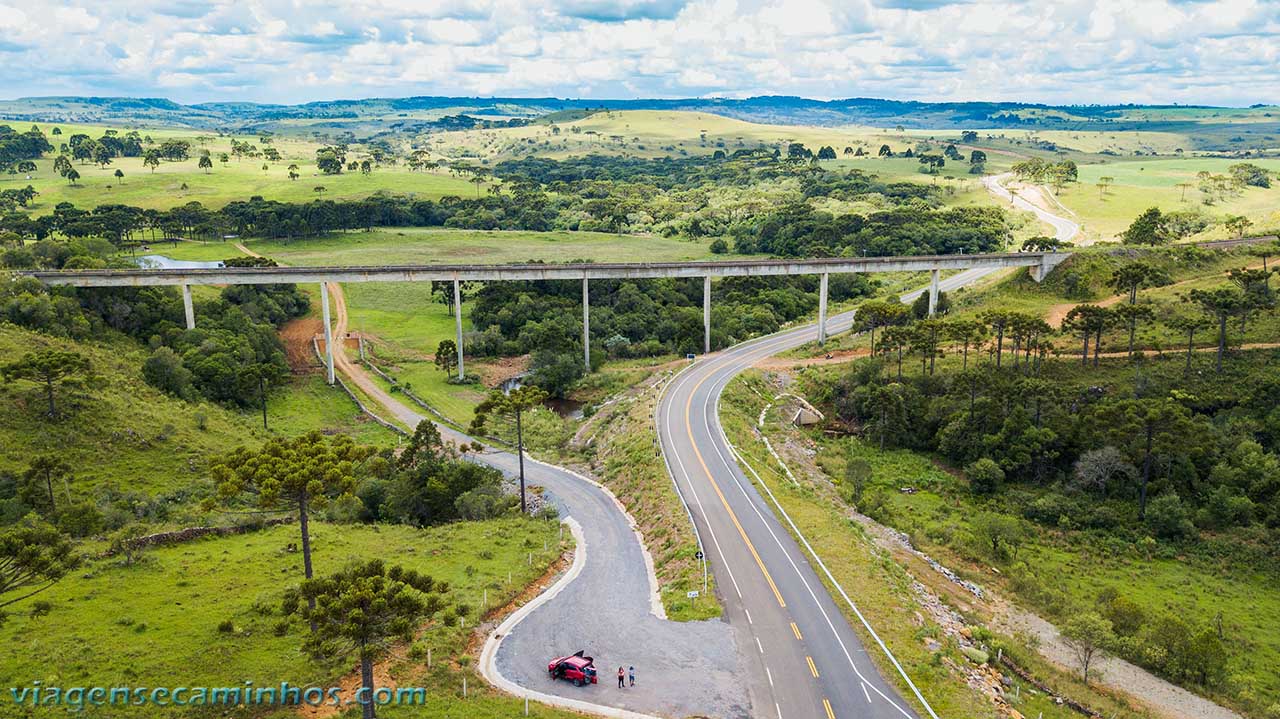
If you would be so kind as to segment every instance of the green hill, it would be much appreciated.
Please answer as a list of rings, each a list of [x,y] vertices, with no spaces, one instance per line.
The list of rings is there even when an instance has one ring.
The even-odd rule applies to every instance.
[[[275,434],[294,434],[312,429],[352,433],[360,442],[392,443],[395,436],[377,425],[360,420],[354,405],[337,390],[325,387],[318,374],[294,378],[289,386],[275,391],[270,397],[268,417],[272,430],[262,430],[260,413],[233,411],[207,402],[191,403],[164,394],[145,383],[141,370],[146,350],[126,338],[81,343],[55,338],[4,324],[0,326],[0,365],[12,362],[31,351],[48,348],[76,351],[90,359],[90,376],[59,391],[58,401],[65,415],[54,422],[46,418],[42,388],[25,380],[0,384],[0,472],[22,473],[35,455],[53,454],[72,465],[75,478],[69,491],[75,496],[86,496],[112,486],[121,490],[152,495],[205,485],[208,457],[242,444],[257,444]]]

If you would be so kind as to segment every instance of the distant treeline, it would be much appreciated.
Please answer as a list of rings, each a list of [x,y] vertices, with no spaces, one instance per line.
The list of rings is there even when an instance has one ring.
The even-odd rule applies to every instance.
[[[860,171],[829,171],[806,159],[805,148],[785,154],[745,151],[711,158],[645,159],[596,156],[559,161],[531,158],[498,164],[493,173],[504,181],[481,194],[484,175],[476,173],[477,197],[447,196],[436,201],[382,192],[360,200],[323,200],[288,203],[255,197],[214,210],[194,202],[163,211],[110,203],[88,210],[60,202],[51,213],[33,218],[16,207],[0,217],[0,231],[38,240],[59,235],[69,238],[104,237],[120,248],[166,237],[217,239],[227,235],[279,238],[309,237],[333,232],[380,227],[440,227],[464,229],[547,231],[551,230],[647,233],[712,239],[715,252],[764,253],[779,256],[925,254],[992,251],[1006,246],[1010,233],[1001,208],[942,209],[943,188],[915,183],[885,182]],[[815,210],[807,201],[812,198],[861,203],[882,209],[865,213],[837,213]],[[708,192],[729,192],[715,203],[708,202]]]

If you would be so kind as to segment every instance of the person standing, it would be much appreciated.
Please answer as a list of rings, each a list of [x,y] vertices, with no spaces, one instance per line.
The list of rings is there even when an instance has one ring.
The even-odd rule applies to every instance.
[[[618,688],[625,688],[624,678],[625,679],[624,671],[623,667],[619,666],[617,675],[618,683]]]
[[[635,673],[634,666],[629,666],[628,671],[629,683],[631,687],[635,687]]]

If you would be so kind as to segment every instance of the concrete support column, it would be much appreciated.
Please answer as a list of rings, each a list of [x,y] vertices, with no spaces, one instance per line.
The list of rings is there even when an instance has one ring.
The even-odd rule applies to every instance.
[[[585,276],[582,281],[583,332],[584,358],[584,365],[588,374],[591,370],[590,355],[590,335],[589,312],[589,280]]]
[[[456,346],[458,358],[458,376],[459,380],[465,379],[462,319],[461,303],[460,282],[456,278],[453,282],[453,293],[456,334]]]
[[[324,329],[326,372],[328,384],[333,385],[335,381],[333,338],[330,317],[329,282],[321,282],[322,302],[322,314]]]
[[[819,299],[818,330],[818,342],[820,346],[824,345],[827,336],[826,329],[827,305],[829,273],[822,273],[820,276]]]
[[[709,275],[704,277],[704,300],[703,304],[704,314],[704,353],[709,354],[711,350],[711,278]]]
[[[195,320],[192,296],[190,285],[182,284],[182,293],[185,315],[187,329],[195,329]]]
[[[940,271],[934,268],[931,272],[931,280],[929,290],[928,314],[931,318],[936,311],[939,293],[939,277]]]

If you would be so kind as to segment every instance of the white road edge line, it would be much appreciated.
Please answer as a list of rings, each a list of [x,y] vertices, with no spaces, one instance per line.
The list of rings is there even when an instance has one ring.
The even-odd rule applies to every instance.
[[[932,719],[940,719],[900,663],[852,600],[842,586],[835,578],[786,511],[782,507],[767,485],[763,480],[759,480],[761,485],[764,489],[780,514],[785,518],[810,555],[823,571],[832,585],[836,587],[842,597],[906,682],[928,713]],[[725,441],[738,459],[745,466],[759,479],[758,475],[741,456],[726,437]],[[905,710],[898,706],[887,696],[872,684],[872,689],[905,715],[910,716]],[[853,661],[840,638],[836,636],[837,640],[841,645],[853,667]],[[812,595],[813,591],[801,574],[801,580]],[[819,603],[818,608],[830,624],[830,620]],[[854,665],[855,672],[859,674],[860,679],[866,680]],[[791,561],[790,557],[784,550],[784,555]],[[769,529],[766,522],[766,529]]]
[[[661,597],[654,561],[635,520],[615,494],[606,486],[601,483],[573,470],[537,460],[526,453],[526,462],[536,465],[551,471],[561,472],[594,486],[610,498],[626,520],[636,538],[644,560],[650,587],[650,613],[663,621],[668,619]]]
[[[511,633],[520,622],[539,607],[554,598],[580,574],[586,562],[586,543],[580,524],[572,517],[568,517],[563,521],[569,527],[576,544],[573,563],[568,571],[550,587],[507,617],[486,639],[480,658],[480,674],[491,684],[497,688],[519,698],[527,698],[547,704],[617,719],[660,719],[655,716],[548,694],[524,688],[502,675],[496,664],[496,657],[503,638]]]
[[[723,465],[730,470],[729,474],[766,531],[770,534],[810,596],[815,606],[823,617],[851,667],[860,680],[866,682],[867,678],[861,672],[836,628],[835,624],[827,613],[813,588],[809,583],[790,554],[769,525],[763,514],[731,469],[730,461],[720,452],[718,445],[713,442],[713,447]],[[933,718],[938,719],[931,707],[901,667],[886,645],[880,642],[882,649],[904,678]],[[907,718],[911,719],[912,714],[873,684],[871,688],[890,705]],[[724,386],[736,376],[736,371],[724,379],[713,384],[713,390],[717,384],[720,388],[714,391],[715,400],[713,410],[718,418],[720,395]],[[712,404],[710,395],[704,402],[704,425],[708,435],[714,436],[710,426],[710,415],[707,411],[707,405]],[[717,422],[720,436],[733,455],[741,462],[741,457],[723,432],[723,427]],[[879,637],[862,616],[855,606],[854,610],[875,639],[879,642]],[[816,555],[792,522],[792,527],[816,560]],[[790,518],[782,509],[770,491],[769,496],[790,523]],[[844,595],[843,590],[828,571],[828,576]],[[768,488],[761,479],[761,484],[768,492]],[[819,564],[825,567],[818,558]]]
[[[688,478],[688,472],[678,454],[675,454],[676,461],[687,484],[701,515],[706,523],[708,532],[720,558],[719,566],[724,567],[729,576],[730,580],[739,599],[743,599],[740,588],[726,560],[715,533],[709,521],[706,520],[706,514],[696,490]],[[677,487],[678,494],[687,511],[690,511],[689,505],[678,489],[678,481],[666,457],[666,453],[661,451],[661,446],[659,450],[662,454],[669,473]],[[662,396],[655,404],[655,427],[658,427],[657,413],[662,404]],[[684,378],[677,377],[668,382],[664,391],[670,391],[670,387],[678,381],[683,382]],[[668,415],[667,430],[667,437],[673,437],[670,425],[670,415]],[[662,441],[661,427],[658,438],[660,446]],[[690,364],[685,369],[695,365]],[[683,370],[677,374],[684,374]],[[694,525],[696,533],[696,523]]]
[[[869,705],[872,701],[869,694],[865,683],[859,682],[867,702]]]

